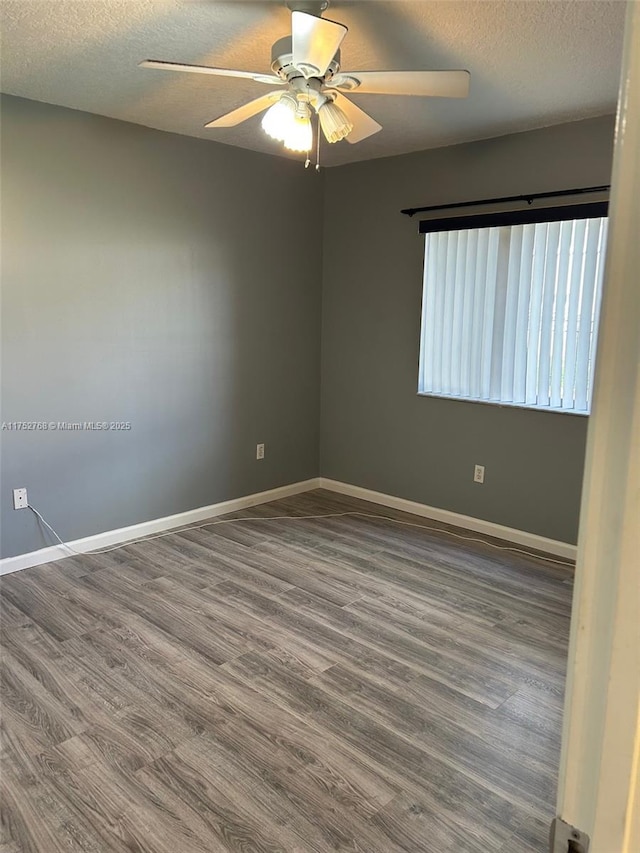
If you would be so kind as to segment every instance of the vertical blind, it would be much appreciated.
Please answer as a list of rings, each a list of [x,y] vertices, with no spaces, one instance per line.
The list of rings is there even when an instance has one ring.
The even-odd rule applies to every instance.
[[[582,413],[589,412],[602,283],[607,224],[606,216],[436,231],[426,234],[419,382],[420,393]]]

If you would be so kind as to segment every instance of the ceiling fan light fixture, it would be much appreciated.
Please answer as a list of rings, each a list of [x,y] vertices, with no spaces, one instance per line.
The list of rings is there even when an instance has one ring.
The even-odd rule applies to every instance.
[[[261,124],[263,129],[267,135],[278,141],[283,141],[288,137],[295,122],[298,105],[296,97],[288,92],[284,92],[278,101],[269,108],[264,115]]]
[[[309,153],[314,141],[311,121],[314,111],[318,116],[317,143],[320,139],[320,126],[329,144],[346,138],[350,144],[357,143],[382,130],[382,126],[343,93],[356,90],[359,94],[459,98],[468,97],[470,72],[463,70],[433,71],[388,71],[378,70],[342,72],[340,49],[348,29],[343,24],[320,17],[330,0],[287,0],[286,4],[291,10],[291,35],[280,39],[272,46],[271,74],[160,60],[145,60],[140,63],[141,67],[243,79],[286,88],[274,90],[220,116],[206,124],[206,128],[232,128],[264,112],[261,125],[268,136],[283,143],[288,150],[307,152],[306,167],[310,162]]]
[[[318,112],[319,121],[326,139],[330,143],[335,143],[345,138],[353,129],[353,125],[342,109],[331,100],[327,100],[320,108]]]
[[[313,142],[313,135],[310,117],[310,113],[308,105],[303,102],[298,104],[298,108],[295,114],[293,122],[287,126],[286,134],[283,140],[286,149],[296,152],[306,152],[311,149]]]

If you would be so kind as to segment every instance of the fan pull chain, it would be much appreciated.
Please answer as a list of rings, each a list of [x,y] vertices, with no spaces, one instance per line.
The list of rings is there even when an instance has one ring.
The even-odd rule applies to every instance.
[[[305,165],[305,169],[309,168],[311,162],[310,157],[310,149],[308,149],[306,155]],[[310,95],[309,97],[310,86],[308,81],[306,85],[307,89],[307,104],[310,105]],[[314,111],[310,110],[312,116],[313,112]],[[310,121],[311,123],[311,116]]]
[[[321,131],[319,116],[317,118],[316,136],[317,134],[316,149],[316,164],[315,168],[316,172],[320,172],[320,129]]]

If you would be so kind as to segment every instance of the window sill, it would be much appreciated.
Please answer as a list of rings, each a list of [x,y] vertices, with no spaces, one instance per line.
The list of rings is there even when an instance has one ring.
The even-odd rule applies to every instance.
[[[500,401],[484,400],[479,400],[474,398],[418,391],[417,396],[421,397],[483,405],[487,405],[500,408],[514,408],[528,411],[545,412],[555,414],[570,415],[580,417],[589,417],[590,412],[584,412],[546,406],[542,406],[520,403],[512,403]]]

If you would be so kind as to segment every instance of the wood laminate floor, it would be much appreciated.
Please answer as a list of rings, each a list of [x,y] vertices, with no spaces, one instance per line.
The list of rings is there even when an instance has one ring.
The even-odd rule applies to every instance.
[[[2,580],[2,853],[227,853],[359,851],[371,853],[542,853],[547,850],[548,824],[553,817],[571,593],[570,570],[388,521],[348,516],[323,520],[253,522],[180,532],[102,555],[74,557],[7,576]],[[359,510],[430,523],[320,490],[248,510],[244,516],[300,515]]]

